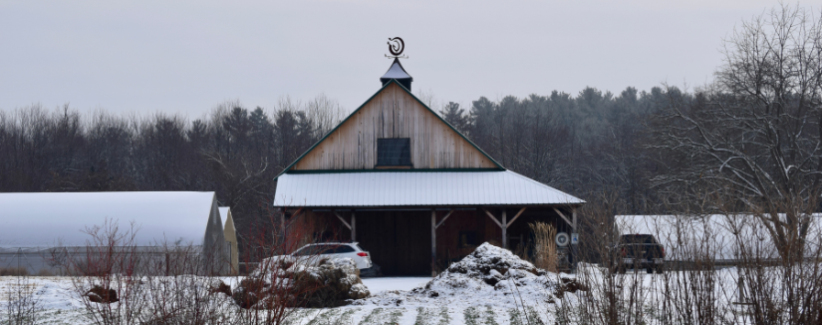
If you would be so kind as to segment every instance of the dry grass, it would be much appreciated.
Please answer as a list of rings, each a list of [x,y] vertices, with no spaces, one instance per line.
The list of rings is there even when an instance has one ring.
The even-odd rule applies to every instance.
[[[29,275],[28,270],[24,267],[16,268],[18,267],[11,267],[3,268],[5,267],[0,267],[0,276],[24,276]]]
[[[556,230],[552,225],[540,222],[535,223],[530,223],[529,226],[534,233],[533,252],[533,262],[536,267],[552,272],[557,272],[557,250],[555,242]]]

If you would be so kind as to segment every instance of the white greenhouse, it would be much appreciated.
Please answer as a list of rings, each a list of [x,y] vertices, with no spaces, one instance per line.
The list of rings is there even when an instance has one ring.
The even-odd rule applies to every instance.
[[[691,262],[708,258],[717,265],[736,265],[744,259],[775,260],[779,255],[770,234],[762,221],[754,216],[742,214],[732,214],[728,215],[615,215],[617,231],[621,234],[652,234],[666,249],[666,260],[680,262]],[[819,250],[822,227],[820,215],[815,214],[811,219],[806,242],[806,254],[815,255]]]
[[[24,268],[31,274],[60,274],[75,272],[98,272],[99,265],[107,265],[109,271],[123,272],[127,269],[137,272],[164,273],[228,273],[231,250],[226,239],[214,192],[86,192],[50,193],[0,193],[0,268]],[[126,265],[110,256],[129,261]],[[106,261],[96,261],[105,256]]]

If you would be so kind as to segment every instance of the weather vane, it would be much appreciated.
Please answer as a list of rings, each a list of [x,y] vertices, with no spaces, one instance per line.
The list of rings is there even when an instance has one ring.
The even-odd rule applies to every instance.
[[[389,46],[389,51],[392,55],[384,55],[388,58],[408,58],[408,56],[402,55],[405,46],[403,39],[399,37],[389,38],[389,42],[387,43]]]

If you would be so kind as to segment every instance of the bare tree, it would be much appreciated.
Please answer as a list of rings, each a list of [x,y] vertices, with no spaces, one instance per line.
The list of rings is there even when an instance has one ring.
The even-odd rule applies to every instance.
[[[321,137],[325,135],[335,127],[346,117],[347,113],[337,101],[329,98],[324,94],[320,94],[315,97],[306,103],[305,107],[305,111],[308,119],[314,123],[317,129],[317,136]]]
[[[739,209],[750,211],[760,219],[779,247],[781,257],[786,258],[793,254],[800,254],[811,218],[808,212],[814,210],[822,183],[822,49],[822,21],[814,17],[814,12],[798,7],[783,5],[745,23],[725,41],[725,63],[717,73],[717,84],[689,99],[678,92],[668,92],[669,103],[657,122],[656,135],[662,140],[655,147],[672,152],[687,160],[688,164],[676,172],[656,177],[656,184],[685,184],[684,191],[702,187],[734,199]]]

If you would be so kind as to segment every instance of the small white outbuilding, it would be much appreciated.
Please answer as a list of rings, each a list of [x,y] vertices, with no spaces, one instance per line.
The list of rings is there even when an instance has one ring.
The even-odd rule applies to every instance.
[[[56,272],[54,263],[49,256],[57,248],[69,252],[80,253],[95,242],[91,234],[95,227],[116,226],[120,235],[134,229],[133,240],[122,240],[114,245],[124,245],[137,248],[141,254],[168,251],[169,247],[188,247],[190,251],[195,251],[215,265],[215,273],[226,273],[229,268],[227,261],[229,252],[214,192],[50,192],[46,193],[0,193],[0,267],[26,267],[30,273],[47,272]]]

